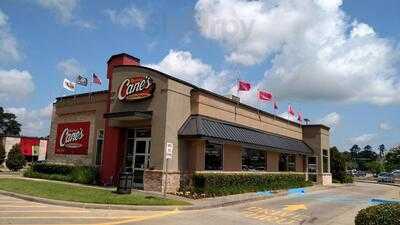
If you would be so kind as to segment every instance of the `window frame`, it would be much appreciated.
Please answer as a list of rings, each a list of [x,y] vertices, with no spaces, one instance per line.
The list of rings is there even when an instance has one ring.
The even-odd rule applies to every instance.
[[[105,132],[104,134],[104,129],[98,129],[96,133],[96,140],[95,163],[96,166],[101,166],[103,162],[102,155],[103,157],[104,142],[104,138]],[[101,143],[100,156],[99,154],[99,141],[101,141]],[[99,134],[102,133],[102,135]]]

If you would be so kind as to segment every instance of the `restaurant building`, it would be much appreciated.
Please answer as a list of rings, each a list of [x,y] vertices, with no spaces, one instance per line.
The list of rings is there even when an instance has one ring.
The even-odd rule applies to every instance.
[[[201,88],[156,70],[142,66],[139,59],[125,53],[111,56],[107,63],[108,90],[71,96],[59,97],[54,104],[48,149],[48,158],[49,162],[99,166],[101,181],[104,185],[112,185],[117,182],[119,173],[125,171],[134,172],[134,186],[146,190],[161,191],[165,177],[163,172],[167,171],[168,192],[176,191],[182,183],[186,182],[193,172],[244,172],[277,173],[281,172],[304,173],[309,177],[314,177],[316,182],[323,184],[331,184],[329,157],[329,127],[322,125],[302,125],[243,104],[237,97],[225,97]]]

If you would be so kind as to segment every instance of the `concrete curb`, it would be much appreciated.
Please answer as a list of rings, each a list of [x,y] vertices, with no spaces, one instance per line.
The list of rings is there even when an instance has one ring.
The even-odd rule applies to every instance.
[[[89,209],[99,209],[122,210],[127,210],[150,211],[162,211],[181,210],[183,211],[208,209],[224,207],[247,203],[285,196],[288,194],[288,190],[279,191],[271,196],[256,196],[248,198],[242,199],[223,202],[218,202],[218,198],[214,204],[204,204],[198,203],[198,205],[180,206],[149,206],[127,205],[106,204],[84,203],[49,199],[31,196],[0,190],[0,194],[3,195],[20,199],[34,202],[47,204],[68,207],[75,207]],[[304,188],[310,192],[325,190],[332,188],[343,187],[344,186],[314,187]],[[187,201],[193,203],[196,201]]]

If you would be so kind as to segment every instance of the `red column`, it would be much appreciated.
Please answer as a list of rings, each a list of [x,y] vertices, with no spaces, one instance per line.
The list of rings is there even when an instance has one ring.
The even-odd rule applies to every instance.
[[[105,129],[105,136],[104,141],[103,156],[100,174],[101,178],[101,182],[105,185],[113,185],[118,177],[120,165],[120,157],[122,150],[121,141],[123,133],[122,135],[121,129],[107,126]]]

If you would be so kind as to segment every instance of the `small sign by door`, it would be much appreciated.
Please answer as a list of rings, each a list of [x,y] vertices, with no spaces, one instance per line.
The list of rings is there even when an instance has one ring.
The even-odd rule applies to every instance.
[[[166,145],[166,153],[165,158],[168,159],[172,159],[173,149],[173,143],[171,143],[167,142]]]

